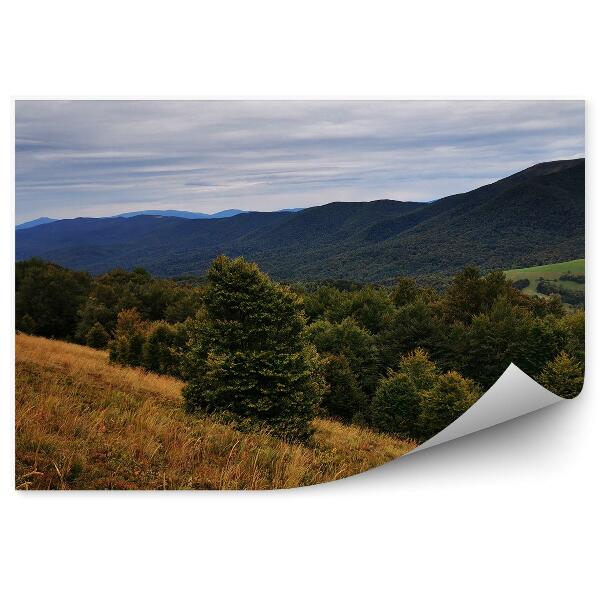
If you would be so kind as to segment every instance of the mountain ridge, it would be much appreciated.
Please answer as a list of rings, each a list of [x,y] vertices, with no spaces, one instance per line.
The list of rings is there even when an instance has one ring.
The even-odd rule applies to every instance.
[[[368,202],[335,202],[294,212],[247,212],[225,219],[185,219],[166,217],[160,219],[144,216],[126,218],[65,220],[17,232],[17,259],[39,256],[69,267],[99,273],[117,267],[129,268],[141,266],[158,275],[202,274],[217,254],[243,255],[278,279],[301,280],[336,278],[380,282],[402,275],[449,274],[471,263],[484,268],[509,268],[580,258],[584,255],[585,159],[538,164],[482,187],[427,203],[380,200]]]

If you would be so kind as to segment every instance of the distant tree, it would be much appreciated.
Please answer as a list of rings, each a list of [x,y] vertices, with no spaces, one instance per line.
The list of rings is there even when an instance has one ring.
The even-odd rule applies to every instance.
[[[538,379],[539,383],[545,387],[550,391],[563,398],[572,398],[578,395],[583,387],[584,379],[584,368],[582,364],[574,359],[562,350],[553,360],[549,361],[541,373]]]
[[[406,277],[400,277],[396,282],[395,286],[392,291],[392,299],[395,305],[398,307],[413,303],[420,297],[421,288],[418,287],[417,283],[414,279]]]
[[[109,357],[110,361],[132,366],[140,366],[143,362],[143,347],[145,340],[145,326],[136,308],[122,310],[119,313],[113,339],[109,342]]]
[[[323,406],[329,415],[348,421],[364,419],[366,410],[366,397],[359,384],[347,358],[343,355],[330,355],[324,358],[324,376],[328,387],[323,398]]]
[[[264,425],[277,434],[287,439],[306,440],[311,433],[311,421],[315,415],[324,389],[324,383],[319,371],[319,359],[315,348],[305,340],[305,320],[301,299],[286,288],[273,282],[253,264],[239,258],[233,260],[221,255],[212,264],[207,274],[208,285],[204,298],[207,317],[194,328],[186,366],[187,384],[183,392],[189,410],[199,409],[209,412],[226,412]]]
[[[346,357],[363,390],[369,395],[374,391],[379,375],[379,359],[376,338],[350,318],[346,318],[340,323],[334,323],[324,320],[320,320],[310,325],[307,331],[308,338],[316,347],[319,353],[324,354],[342,355]]]
[[[387,290],[370,286],[347,294],[347,300],[345,308],[346,315],[351,317],[360,325],[372,334],[375,334],[381,331],[387,326],[394,311],[394,305]]]
[[[102,325],[97,321],[89,330],[86,336],[86,345],[98,349],[102,349],[106,348],[110,339],[110,336]]]
[[[460,321],[468,325],[475,316],[489,312],[496,301],[503,297],[512,300],[514,291],[511,283],[501,271],[492,272],[482,277],[478,268],[468,267],[455,276],[444,295],[443,304],[445,317],[449,321]]]
[[[515,289],[522,290],[526,288],[530,285],[530,280],[527,278],[521,278],[521,279],[514,280],[512,284]]]
[[[34,319],[28,314],[23,315],[18,321],[17,326],[17,330],[29,334],[33,334],[36,329],[36,325]]]
[[[64,338],[71,338],[75,332],[78,311],[88,292],[91,280],[88,274],[69,270],[54,264],[37,259],[32,259],[16,263],[15,302],[17,328],[23,330],[24,326],[29,328],[33,325],[34,329],[31,333],[47,337]],[[22,320],[26,314],[30,317],[24,325]]]

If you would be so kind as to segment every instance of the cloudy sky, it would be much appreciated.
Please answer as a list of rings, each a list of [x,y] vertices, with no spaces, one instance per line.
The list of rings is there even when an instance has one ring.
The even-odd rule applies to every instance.
[[[539,162],[584,156],[584,103],[576,101],[449,101],[35,101],[16,102],[16,223],[40,217],[106,216],[127,211],[149,209],[178,209],[212,213],[223,209],[266,210],[317,205],[335,201],[365,201],[383,198],[416,201],[427,201],[477,187]]]

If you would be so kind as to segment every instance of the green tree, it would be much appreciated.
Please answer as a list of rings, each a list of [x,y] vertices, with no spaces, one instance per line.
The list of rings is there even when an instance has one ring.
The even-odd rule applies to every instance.
[[[69,270],[57,265],[36,259],[18,262],[15,268],[15,290],[16,324],[17,328],[23,330],[22,320],[27,314],[32,319],[24,324],[29,327],[34,323],[34,330],[29,332],[52,338],[72,338],[75,332],[78,311],[85,299],[90,285],[90,278],[88,274]]]
[[[329,415],[348,421],[365,419],[365,412],[366,398],[350,366],[348,359],[344,356],[328,355],[324,360],[324,376],[328,387],[323,398],[323,405]]]
[[[434,386],[429,390],[423,390],[420,395],[420,408],[417,427],[419,439],[425,441],[445,428],[460,416],[481,397],[481,389],[472,380],[465,378],[453,370],[438,377]]]
[[[98,349],[102,349],[106,348],[110,339],[110,335],[106,331],[104,327],[97,321],[89,330],[86,336],[86,345]]]
[[[136,308],[120,310],[117,320],[117,325],[115,330],[113,339],[109,342],[109,357],[110,361],[132,366],[140,366],[143,362],[143,347],[145,340],[146,326],[141,319]]]
[[[406,438],[420,439],[419,423],[420,405],[423,393],[433,388],[437,381],[439,372],[435,364],[429,360],[428,354],[423,350],[419,348],[402,357],[397,370],[389,372],[386,378],[382,379],[379,384],[372,402],[371,417],[373,425],[379,430]]]
[[[253,264],[239,258],[233,260],[221,255],[212,264],[207,275],[208,285],[204,297],[207,318],[197,323],[192,333],[191,346],[186,366],[187,382],[183,392],[189,410],[199,409],[209,412],[225,412],[263,424],[275,433],[287,439],[306,440],[311,434],[311,421],[315,415],[324,389],[324,383],[320,374],[320,362],[315,348],[307,342],[304,334],[306,321],[300,298],[285,287],[273,282]]]
[[[379,357],[375,337],[359,325],[351,318],[346,318],[340,323],[334,323],[324,320],[317,321],[309,326],[307,333],[309,339],[316,347],[319,353],[324,354],[342,355],[346,357],[361,386],[365,393],[370,394],[374,391],[379,374]]]
[[[579,394],[583,386],[584,380],[584,368],[582,364],[568,355],[565,351],[561,351],[553,360],[549,361],[542,371],[538,379],[539,383],[555,394],[563,398],[573,398]]]

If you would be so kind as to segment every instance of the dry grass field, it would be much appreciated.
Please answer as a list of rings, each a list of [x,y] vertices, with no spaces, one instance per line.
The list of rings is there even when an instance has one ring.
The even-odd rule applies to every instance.
[[[109,364],[107,354],[82,346],[20,334],[16,337],[16,488],[21,489],[262,489],[289,488],[326,482],[356,474],[394,459],[413,449],[415,444],[360,428],[322,419],[315,420],[316,434],[309,446],[288,444],[265,433],[243,433],[210,418],[185,414],[180,394],[183,383],[173,378]]]

